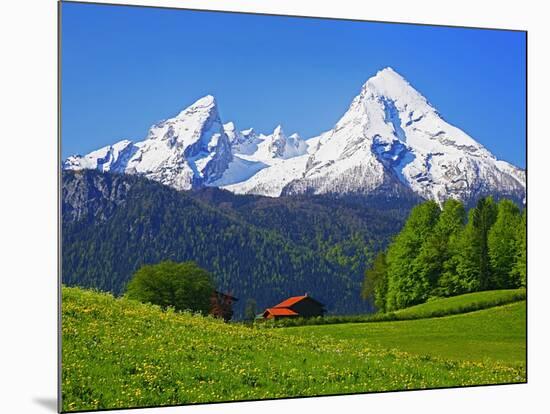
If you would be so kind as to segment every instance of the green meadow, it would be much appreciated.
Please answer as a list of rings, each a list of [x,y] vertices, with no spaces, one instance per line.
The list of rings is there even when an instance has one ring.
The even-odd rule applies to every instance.
[[[62,381],[63,411],[67,411],[287,397],[520,382],[526,382],[525,349],[525,302],[520,295],[515,302],[467,313],[435,318],[394,321],[305,326],[274,329],[261,329],[237,323],[227,324],[215,319],[183,312],[163,311],[159,307],[92,291],[64,287],[62,291]],[[436,306],[435,301],[424,306]]]
[[[521,367],[525,365],[526,345],[526,311],[525,300],[514,303],[464,314],[435,318],[398,321],[362,323],[323,325],[285,328],[280,330],[289,335],[312,338],[327,337],[365,345],[371,344],[391,349],[398,349],[405,352],[432,356],[453,360],[502,363],[513,366]]]

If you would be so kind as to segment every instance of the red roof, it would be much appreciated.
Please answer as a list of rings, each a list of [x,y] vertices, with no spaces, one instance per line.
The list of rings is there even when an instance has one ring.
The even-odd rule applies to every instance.
[[[290,309],[284,308],[269,308],[263,313],[268,312],[274,316],[295,316],[299,314]]]
[[[307,295],[302,295],[304,296],[299,296],[291,297],[276,305],[272,308],[270,309],[277,308],[286,308],[290,307],[295,304],[308,297]]]

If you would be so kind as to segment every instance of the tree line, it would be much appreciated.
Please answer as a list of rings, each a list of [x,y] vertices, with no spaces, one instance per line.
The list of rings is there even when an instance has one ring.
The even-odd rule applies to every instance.
[[[424,302],[432,297],[444,297],[482,290],[516,288],[526,285],[526,210],[521,211],[519,207],[507,198],[496,203],[491,196],[479,200],[467,213],[463,203],[449,198],[441,207],[433,201],[427,201],[413,208],[401,232],[395,237],[386,250],[378,254],[372,265],[365,273],[362,294],[363,298],[372,300],[378,312],[388,312]]]

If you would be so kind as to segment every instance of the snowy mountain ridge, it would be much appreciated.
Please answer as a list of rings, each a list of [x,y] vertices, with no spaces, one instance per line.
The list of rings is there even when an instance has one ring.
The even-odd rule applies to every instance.
[[[124,140],[82,156],[71,156],[64,161],[63,168],[72,170],[87,169],[142,175],[181,190],[214,185],[241,194],[256,194],[274,197],[297,194],[369,194],[382,188],[401,187],[408,188],[423,198],[442,202],[449,197],[468,201],[484,195],[496,194],[522,201],[525,197],[525,171],[495,157],[474,139],[442,118],[435,108],[400,75],[390,68],[385,68],[366,81],[346,112],[331,130],[306,140],[295,134],[287,136],[279,124],[271,134],[257,133],[254,129],[238,130],[233,122],[222,123],[214,97],[209,95],[200,99],[174,117],[152,126],[146,138],[138,142]]]

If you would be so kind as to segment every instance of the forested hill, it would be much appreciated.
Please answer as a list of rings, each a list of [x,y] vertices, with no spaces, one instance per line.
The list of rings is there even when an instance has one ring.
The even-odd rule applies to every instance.
[[[368,305],[359,298],[363,273],[378,250],[386,246],[392,234],[399,230],[406,213],[398,210],[378,214],[357,202],[341,200],[309,199],[305,197],[273,200],[260,197],[230,195],[228,202],[226,192],[212,193],[180,192],[142,177],[86,171],[63,173],[62,203],[63,213],[63,282],[68,285],[75,285],[122,293],[130,277],[141,265],[169,259],[176,261],[194,260],[211,272],[218,287],[240,298],[237,311],[241,313],[247,298],[256,299],[259,310],[288,296],[307,292],[325,303],[329,311],[336,313],[368,312]]]
[[[414,198],[404,198],[387,205],[383,200],[372,197],[336,197],[323,195],[268,197],[249,195],[237,195],[222,189],[210,187],[189,192],[190,196],[217,208],[237,219],[245,221],[257,227],[277,232],[291,241],[319,252],[325,257],[342,265],[346,263],[359,270],[363,274],[365,261],[370,262],[373,253],[381,250],[388,244],[392,236],[400,231],[412,207],[420,201]]]

